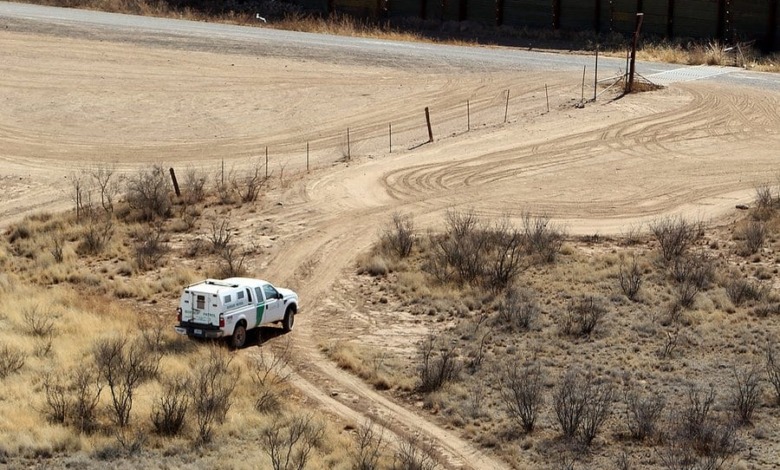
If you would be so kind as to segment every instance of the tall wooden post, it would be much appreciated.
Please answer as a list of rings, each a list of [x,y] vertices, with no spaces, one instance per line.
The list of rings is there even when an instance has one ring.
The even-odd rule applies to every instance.
[[[635,66],[636,50],[638,43],[639,36],[643,20],[644,13],[637,13],[636,26],[632,43],[630,66],[629,79],[628,81],[627,92],[631,93],[633,89],[633,84],[635,72]]]
[[[433,142],[433,136],[430,118],[429,109],[428,107],[425,107],[425,114],[427,126],[428,133],[429,137],[429,141],[427,142]]]
[[[174,169],[172,166],[169,170],[176,196],[179,197],[181,196],[180,190],[175,173]]]

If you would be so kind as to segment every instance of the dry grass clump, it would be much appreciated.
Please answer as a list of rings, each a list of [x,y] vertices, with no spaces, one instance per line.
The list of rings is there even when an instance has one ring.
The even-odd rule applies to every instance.
[[[412,381],[404,375],[398,359],[384,352],[371,349],[352,342],[342,341],[337,341],[321,345],[322,351],[341,368],[350,371],[372,385],[379,390],[395,389],[400,390],[410,390],[414,387]]]

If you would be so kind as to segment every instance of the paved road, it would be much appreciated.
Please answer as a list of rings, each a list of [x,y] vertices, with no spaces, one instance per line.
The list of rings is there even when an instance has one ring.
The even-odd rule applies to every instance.
[[[284,31],[260,27],[249,27],[58,8],[24,4],[0,2],[0,28],[19,31],[32,30],[69,36],[78,35],[99,39],[145,43],[150,46],[183,47],[228,53],[251,53],[263,55],[317,59],[325,57],[338,63],[363,62],[402,67],[406,64],[451,69],[455,74],[459,69],[480,70],[528,71],[532,70],[571,71],[581,70],[584,65],[593,66],[593,57],[539,52],[508,48],[472,47],[403,42]],[[736,68],[712,67],[682,67],[678,65],[647,62],[638,62],[638,73],[664,84],[692,80],[709,80],[746,85],[780,92],[780,75],[745,71]],[[605,77],[625,68],[625,60],[601,57],[599,66]]]

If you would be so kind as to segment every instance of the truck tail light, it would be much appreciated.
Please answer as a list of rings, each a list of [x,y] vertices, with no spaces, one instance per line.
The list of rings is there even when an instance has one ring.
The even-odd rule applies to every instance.
[[[219,317],[219,326],[220,328],[224,328],[225,324],[225,322],[224,318],[222,314],[220,314]]]
[[[182,318],[182,311],[181,307],[178,307],[177,310],[177,321],[181,322]]]

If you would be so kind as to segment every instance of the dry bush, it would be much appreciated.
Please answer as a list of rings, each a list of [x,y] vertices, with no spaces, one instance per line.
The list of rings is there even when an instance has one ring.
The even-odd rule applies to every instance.
[[[193,390],[193,406],[196,418],[198,436],[197,443],[204,444],[210,442],[213,436],[214,425],[223,423],[231,404],[231,397],[237,383],[239,375],[239,371],[230,365],[234,357],[215,347],[210,347],[206,358],[201,358],[195,368]]]
[[[353,435],[353,445],[350,450],[351,470],[375,470],[379,468],[379,462],[386,445],[384,438],[384,431],[381,427],[378,432],[373,421],[367,420],[364,424],[360,425],[355,431]]]
[[[498,306],[497,313],[494,323],[497,327],[514,331],[526,331],[530,329],[540,314],[540,309],[532,291],[512,286],[506,290],[504,298]]]
[[[715,269],[713,261],[707,256],[703,254],[688,254],[677,257],[673,261],[670,267],[672,276],[677,283],[675,290],[677,303],[684,308],[689,308],[693,306],[696,296],[701,290],[709,287],[715,277]]]
[[[765,351],[765,366],[768,380],[772,386],[775,393],[775,398],[776,404],[780,404],[780,358],[778,355],[777,347],[774,341],[769,341],[766,346]]]
[[[100,377],[105,381],[112,399],[112,406],[116,423],[120,427],[128,426],[136,391],[139,385],[155,376],[159,366],[160,356],[146,347],[140,337],[130,341],[125,335],[99,339],[93,347],[93,357]]]
[[[83,170],[79,172],[72,172],[70,177],[71,191],[71,197],[75,207],[76,215],[76,220],[80,222],[83,217],[89,217],[94,215],[91,198],[92,196],[92,190],[87,173]]]
[[[665,399],[659,393],[651,394],[646,394],[633,390],[626,392],[626,404],[627,422],[632,438],[637,440],[654,439],[657,433],[657,424],[666,405]]]
[[[437,340],[438,336],[434,332],[430,332],[427,336],[418,346],[418,355],[420,359],[418,367],[418,390],[424,393],[429,393],[438,390],[446,383],[457,379],[461,369],[462,365],[458,357],[456,346],[452,344],[447,344],[441,345]]]
[[[156,224],[152,227],[145,227],[138,236],[138,238],[135,243],[135,260],[136,264],[140,270],[145,271],[157,267],[169,249],[165,241],[165,233],[161,224]]]
[[[111,213],[114,209],[114,201],[121,189],[122,178],[121,175],[116,175],[116,169],[113,165],[101,164],[91,169],[89,173],[96,186],[100,196],[101,206],[106,213]]]
[[[389,273],[390,269],[388,261],[381,255],[368,255],[370,256],[361,257],[358,261],[358,265],[357,274],[366,274],[375,277],[383,276]]]
[[[109,214],[100,215],[96,213],[89,217],[76,250],[80,255],[95,255],[102,252],[112,238],[115,230],[113,217]]]
[[[157,398],[152,408],[151,416],[151,420],[156,433],[165,436],[175,436],[180,434],[184,427],[187,414],[191,402],[192,378],[188,375],[180,374],[176,374],[171,376],[167,376],[161,379],[162,389],[161,393]]]
[[[280,422],[276,421],[272,422],[262,431],[261,438],[263,445],[263,451],[269,456],[274,470],[303,470],[307,464],[312,452],[319,443],[324,434],[324,425],[314,419],[313,414],[304,414],[285,419]]]
[[[619,281],[621,289],[628,299],[635,301],[643,281],[643,274],[641,269],[638,264],[635,256],[633,256],[631,264],[627,267],[621,259],[619,271]]]
[[[740,238],[742,238],[743,242],[738,250],[738,254],[745,257],[750,256],[758,252],[763,248],[767,234],[766,226],[763,222],[757,221],[748,221],[747,225],[743,229],[740,234]]]
[[[774,196],[770,185],[761,185],[756,188],[755,203],[755,207],[751,212],[752,218],[756,221],[767,221],[773,217],[778,199]]]
[[[221,260],[218,276],[224,278],[245,276],[247,272],[244,266],[245,261],[248,254],[246,251],[241,251],[237,245],[229,244],[219,253],[220,262]]]
[[[23,351],[7,344],[3,344],[0,348],[0,379],[3,379],[14,373],[20,371],[25,364],[27,356]]]
[[[394,456],[392,470],[436,470],[439,466],[432,446],[424,442],[416,435],[411,435],[400,442]]]
[[[125,198],[131,208],[139,211],[141,220],[149,221],[159,217],[165,218],[170,216],[172,205],[169,194],[168,172],[160,165],[154,165],[150,168],[139,170],[136,174],[129,176],[127,184]]]
[[[45,398],[45,406],[43,412],[49,422],[55,423],[65,424],[66,419],[70,414],[70,402],[67,387],[62,379],[60,374],[55,375],[50,372],[44,375],[42,382],[42,386]]]
[[[534,429],[538,415],[544,403],[544,390],[543,376],[539,364],[523,366],[514,363],[503,368],[499,377],[499,381],[502,401],[507,409],[510,417],[517,424],[527,433],[531,433]]]
[[[234,200],[234,192],[232,187],[229,183],[233,171],[229,172],[227,182],[225,178],[224,161],[221,171],[216,173],[214,179],[214,188],[221,204],[231,204]]]
[[[650,224],[650,228],[660,245],[662,257],[667,263],[672,262],[684,255],[693,243],[701,237],[703,231],[701,223],[687,221],[681,217],[668,217],[656,220]]]
[[[190,166],[185,172],[182,187],[184,200],[187,205],[199,203],[205,200],[206,194],[206,188],[207,178],[204,172]]]
[[[383,231],[380,237],[383,247],[400,258],[406,258],[411,254],[415,239],[413,222],[410,216],[403,216],[396,212],[392,217],[391,225]]]
[[[724,283],[724,287],[729,298],[735,306],[739,306],[748,301],[760,301],[766,297],[767,291],[759,285],[737,274],[729,276]]]
[[[560,327],[563,334],[570,336],[590,336],[596,329],[607,312],[603,299],[598,298],[591,296],[584,296],[579,299],[569,303],[567,310],[561,321]]]
[[[211,249],[212,253],[219,253],[225,249],[231,242],[232,234],[230,225],[228,219],[224,219],[220,222],[212,221],[211,226],[211,232],[208,238],[211,243]]]
[[[276,353],[270,353],[264,348],[259,348],[259,355],[254,363],[251,376],[255,400],[254,405],[256,410],[263,413],[275,411],[280,411],[281,397],[284,387],[288,384],[291,374],[288,366],[291,352],[291,343],[288,339]]]
[[[731,409],[737,423],[744,426],[751,423],[752,417],[761,395],[761,375],[757,366],[751,366],[746,368],[740,368],[734,367],[733,372],[734,382],[731,389]]]
[[[40,311],[38,304],[31,307],[22,308],[22,318],[23,322],[22,329],[32,336],[42,338],[47,338],[53,336],[55,332],[55,318],[51,311]]]
[[[488,253],[485,258],[486,270],[482,282],[495,293],[499,292],[509,286],[525,268],[523,261],[524,247],[529,239],[511,225],[504,218],[488,230],[489,242],[486,247]],[[553,261],[546,256],[542,259]]]
[[[52,245],[50,249],[50,252],[53,258],[56,263],[62,263],[64,260],[64,237],[61,235],[54,235],[51,239]]]
[[[268,179],[261,173],[264,166],[258,158],[248,171],[243,171],[239,170],[235,171],[231,171],[230,180],[233,189],[238,196],[241,202],[247,203],[256,202],[261,190],[265,185]]]
[[[536,256],[540,261],[548,263],[553,262],[560,251],[565,237],[565,233],[562,229],[550,224],[550,219],[546,216],[533,217],[528,213],[524,213],[522,217],[522,230],[524,234],[527,254]]]
[[[596,380],[593,375],[583,373],[574,369],[569,369],[562,378],[553,396],[553,406],[558,423],[565,438],[569,440],[579,436],[582,445],[590,446],[601,428],[610,415],[614,404],[614,389],[610,383]]]
[[[91,364],[85,367],[77,367],[72,370],[70,374],[70,384],[69,388],[72,414],[71,422],[76,429],[81,432],[89,433],[95,430],[97,426],[97,408],[103,387],[100,381],[100,375],[94,365]]]

